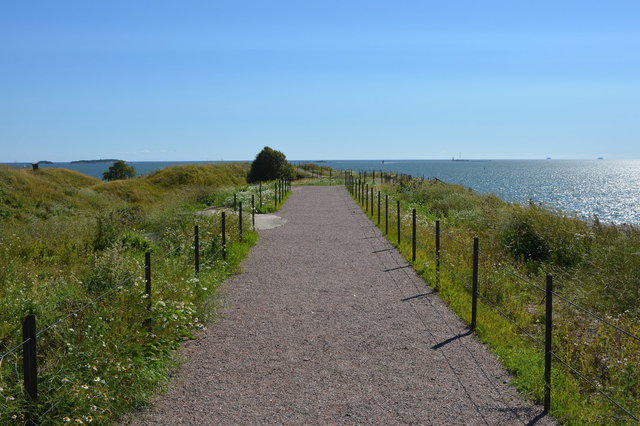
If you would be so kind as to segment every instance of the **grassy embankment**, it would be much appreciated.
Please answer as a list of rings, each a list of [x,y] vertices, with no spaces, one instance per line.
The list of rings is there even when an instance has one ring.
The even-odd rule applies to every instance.
[[[384,196],[389,194],[389,241],[396,244],[396,199],[401,201],[401,242],[399,249],[407,260],[411,261],[411,209],[417,208],[417,259],[412,265],[430,286],[435,284],[435,220],[441,220],[441,270],[439,294],[465,321],[470,322],[471,302],[472,237],[478,235],[480,243],[479,293],[488,303],[480,302],[477,332],[514,376],[514,383],[520,391],[540,403],[544,394],[543,371],[543,349],[488,305],[495,305],[522,329],[537,339],[544,340],[544,293],[529,284],[545,288],[545,273],[553,274],[557,293],[635,335],[640,335],[640,275],[640,231],[637,227],[606,225],[596,220],[588,222],[567,214],[548,210],[535,205],[523,206],[505,202],[492,195],[480,195],[460,186],[405,177],[396,185],[375,183],[375,214],[372,220],[377,224],[377,190],[382,192],[382,216],[379,227],[385,233]],[[555,296],[554,307],[554,352],[635,415],[640,415],[640,344]],[[552,383],[552,413],[557,419],[571,424],[580,423],[616,424],[634,421],[554,360]]]
[[[0,166],[0,355],[21,342],[21,317],[30,312],[36,314],[38,331],[75,311],[80,311],[38,336],[39,396],[36,406],[30,408],[41,424],[76,422],[109,423],[125,412],[141,405],[168,381],[168,371],[175,365],[171,353],[184,339],[192,338],[192,330],[202,327],[215,312],[212,296],[220,282],[235,270],[258,236],[250,230],[251,193],[255,194],[258,204],[258,185],[246,186],[247,163],[218,165],[179,166],[158,171],[148,176],[122,181],[102,182],[70,170],[47,168],[35,172]],[[22,389],[21,350],[0,359],[0,423],[20,422],[27,405]],[[228,210],[227,229],[228,246],[227,259],[222,259],[220,213],[201,215],[194,213],[208,206],[232,206],[234,192],[244,204],[244,240],[239,240],[237,215]],[[152,253],[152,283],[151,310],[147,309],[143,267],[145,250]],[[200,226],[201,267],[199,276],[195,277],[193,262],[193,226]],[[263,211],[274,211],[273,183],[263,185]]]

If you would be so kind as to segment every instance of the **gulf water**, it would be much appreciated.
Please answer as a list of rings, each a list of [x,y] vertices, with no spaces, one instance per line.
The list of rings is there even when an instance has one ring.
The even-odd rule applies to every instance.
[[[408,174],[419,177],[437,178],[446,182],[462,185],[483,194],[492,193],[507,201],[521,203],[534,202],[591,220],[596,215],[604,222],[640,224],[640,160],[595,160],[479,160],[473,161],[428,160],[365,160],[326,161],[319,164],[338,169],[389,171]],[[102,173],[108,169],[111,163],[55,163],[44,167],[61,167],[71,169],[101,179]],[[207,163],[192,161],[188,162],[128,162],[142,175],[173,165]],[[11,163],[18,167],[31,166],[25,163]]]
[[[339,169],[389,171],[409,174],[418,177],[437,178],[449,183],[459,184],[484,194],[492,193],[507,201],[521,203],[536,202],[548,207],[575,214],[583,218],[590,219],[597,215],[601,221],[620,223],[640,224],[640,160],[595,160],[488,160],[466,161],[432,160],[360,161],[327,161],[320,164]]]

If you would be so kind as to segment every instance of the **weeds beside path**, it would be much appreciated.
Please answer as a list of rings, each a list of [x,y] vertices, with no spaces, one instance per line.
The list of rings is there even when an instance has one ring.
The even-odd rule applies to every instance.
[[[167,393],[154,406],[130,418],[132,424],[344,423],[505,424],[551,423],[550,419],[541,415],[541,408],[524,401],[508,383],[510,378],[498,362],[415,273],[368,219],[342,187],[297,187],[279,214],[288,221],[284,227],[261,231],[261,239],[242,265],[244,272],[227,280],[223,286],[224,318],[202,333],[199,340],[185,344],[182,352],[185,362]]]

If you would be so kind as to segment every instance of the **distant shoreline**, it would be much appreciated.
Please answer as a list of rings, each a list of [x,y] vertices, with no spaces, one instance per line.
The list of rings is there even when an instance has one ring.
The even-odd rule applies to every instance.
[[[118,161],[122,161],[124,160],[112,159],[98,159],[96,160],[79,160],[71,161],[70,164],[88,164],[107,163],[114,163]]]

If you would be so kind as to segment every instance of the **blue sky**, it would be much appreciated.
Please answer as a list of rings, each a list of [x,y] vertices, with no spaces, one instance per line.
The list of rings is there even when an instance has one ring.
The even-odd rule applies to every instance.
[[[282,151],[291,159],[328,159],[463,158],[640,158],[640,1],[401,1],[157,1],[60,1],[0,2],[0,162],[116,158],[128,160],[250,160],[265,144]]]

